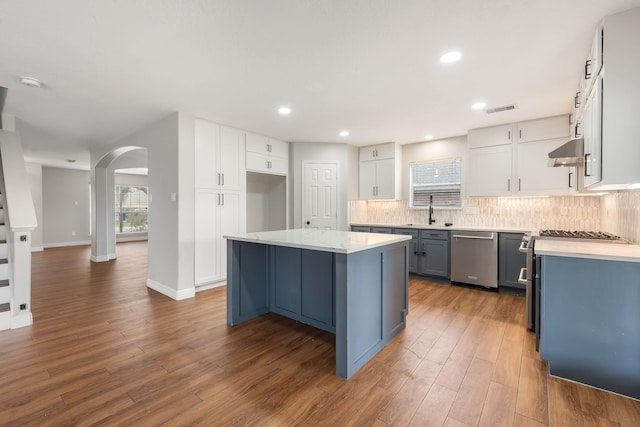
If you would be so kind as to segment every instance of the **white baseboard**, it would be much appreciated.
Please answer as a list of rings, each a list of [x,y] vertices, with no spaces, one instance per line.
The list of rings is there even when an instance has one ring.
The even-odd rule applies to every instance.
[[[224,280],[213,283],[208,283],[200,285],[196,285],[195,292],[199,292],[212,289],[219,287],[225,286],[226,284],[226,279]]]
[[[7,311],[5,312],[1,312],[0,315],[0,331],[5,330],[11,329],[11,311]]]
[[[67,242],[47,243],[43,244],[43,248],[53,248],[60,247],[79,246],[90,245],[92,241],[88,240],[86,241],[79,241]]]
[[[12,317],[11,322],[11,329],[15,329],[32,325],[33,323],[33,317],[31,311],[23,312],[20,314]]]
[[[176,290],[153,280],[147,278],[147,287],[173,299],[178,301],[184,299],[193,298],[195,295],[195,288],[191,288],[179,290]]]
[[[32,246],[31,251],[33,252],[37,252],[44,251],[44,247],[42,246]]]

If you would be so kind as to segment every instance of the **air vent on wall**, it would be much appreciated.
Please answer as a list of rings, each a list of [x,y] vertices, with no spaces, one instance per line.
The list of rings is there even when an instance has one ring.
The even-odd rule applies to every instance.
[[[512,110],[516,109],[516,104],[508,104],[510,105],[506,105],[498,107],[485,109],[486,114],[491,114],[501,112]]]

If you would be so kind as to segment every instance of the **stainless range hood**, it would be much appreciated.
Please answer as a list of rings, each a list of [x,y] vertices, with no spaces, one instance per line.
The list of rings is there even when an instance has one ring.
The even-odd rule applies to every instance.
[[[548,164],[550,167],[573,166],[582,164],[584,160],[584,139],[581,138],[571,140],[549,153],[549,159]]]

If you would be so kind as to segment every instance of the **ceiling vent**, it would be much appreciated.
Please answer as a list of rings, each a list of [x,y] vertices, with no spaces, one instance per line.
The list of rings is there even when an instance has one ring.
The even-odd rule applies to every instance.
[[[512,110],[516,109],[516,104],[508,104],[510,105],[506,105],[498,107],[485,109],[486,114],[491,114],[501,112]]]

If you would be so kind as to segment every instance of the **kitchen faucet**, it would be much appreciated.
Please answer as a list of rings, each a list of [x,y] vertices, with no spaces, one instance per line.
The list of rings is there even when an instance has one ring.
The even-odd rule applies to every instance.
[[[433,218],[432,219],[433,211],[433,195],[430,195],[429,198],[429,226],[437,221]]]

